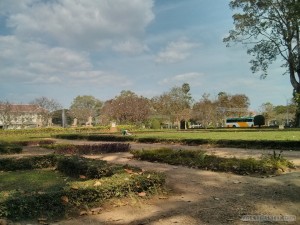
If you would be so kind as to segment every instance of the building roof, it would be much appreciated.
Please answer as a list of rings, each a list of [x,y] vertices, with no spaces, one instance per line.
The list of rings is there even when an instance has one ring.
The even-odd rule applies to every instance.
[[[27,113],[41,113],[46,111],[48,111],[43,108],[37,105],[31,104],[0,104],[0,111],[2,111],[6,110],[10,112]]]

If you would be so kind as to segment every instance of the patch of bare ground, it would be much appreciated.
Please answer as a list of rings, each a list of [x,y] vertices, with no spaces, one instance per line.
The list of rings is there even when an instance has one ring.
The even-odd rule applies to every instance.
[[[72,218],[54,223],[52,224],[61,225],[98,224],[116,225],[114,224],[127,224],[131,225],[146,224],[156,225],[183,224],[191,225],[208,224],[218,225],[229,224],[237,225],[286,224],[293,225],[300,224],[300,152],[285,151],[282,155],[293,161],[299,167],[296,170],[288,171],[278,176],[261,177],[241,176],[230,173],[214,172],[195,169],[158,163],[152,163],[133,159],[131,153],[123,153],[105,154],[98,156],[87,156],[106,160],[113,163],[122,163],[137,166],[146,170],[158,171],[166,174],[167,187],[172,191],[167,195],[159,195],[147,200],[143,199],[142,197],[130,198],[111,203],[103,206],[103,210],[97,215],[84,216],[77,218]],[[228,157],[260,157],[265,151],[260,150],[213,148],[206,148],[205,150],[213,154]],[[164,147],[198,149],[202,147],[196,146],[187,146],[175,145],[167,146],[160,144],[136,144],[132,143],[132,149],[144,149]],[[242,221],[242,217],[247,215],[259,215],[262,217],[252,217],[249,219],[261,221]],[[295,220],[289,222],[279,221],[285,219]],[[274,221],[270,221],[262,221],[264,219],[270,219]]]

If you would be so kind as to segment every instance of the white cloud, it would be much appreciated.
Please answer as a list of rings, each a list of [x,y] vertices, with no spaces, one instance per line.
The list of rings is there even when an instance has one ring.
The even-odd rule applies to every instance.
[[[166,78],[160,81],[159,82],[160,85],[169,84],[176,85],[180,85],[184,83],[189,83],[195,86],[195,84],[199,83],[199,79],[203,77],[203,74],[201,73],[195,72],[191,72],[189,73],[179,74],[169,78]]]
[[[38,76],[40,77],[35,77],[33,80],[25,82],[27,84],[57,84],[62,83],[62,81],[59,77],[55,76]]]
[[[146,45],[135,39],[131,39],[117,43],[114,47],[113,45],[113,50],[117,52],[123,53],[131,55],[140,54],[144,52],[149,50],[150,49]]]
[[[13,81],[17,83],[36,84],[42,84],[61,83],[65,80],[72,80],[69,82],[76,82],[76,80],[83,81],[89,80],[92,84],[95,80],[105,83],[113,83],[117,76],[113,76],[105,75],[101,72],[94,70],[93,66],[87,54],[83,52],[76,52],[72,50],[58,47],[52,48],[48,47],[48,46],[33,42],[26,42],[19,40],[13,36],[0,36],[0,65],[1,69],[0,72],[1,81]]]
[[[185,39],[181,39],[179,40],[174,42],[170,42],[165,49],[164,49],[160,52],[158,54],[155,59],[156,62],[161,63],[174,63],[185,60],[186,58],[190,56],[191,52],[193,49],[198,47],[199,45],[196,43],[191,42]]]
[[[7,25],[14,30],[14,34],[21,38],[28,40],[41,41],[45,41],[63,46],[72,46],[93,49],[102,47],[112,43],[115,40],[121,40],[125,37],[139,37],[143,34],[146,27],[154,18],[152,8],[154,3],[153,0],[129,0],[97,1],[75,0],[45,1],[31,1],[27,0],[25,4],[20,1],[19,6],[14,10],[10,9],[9,4],[3,4],[2,12],[6,11],[10,11],[7,21]],[[13,5],[17,5],[15,0]]]
[[[89,70],[91,71],[86,71],[72,72],[67,75],[71,78],[69,81],[72,85],[80,85],[81,87],[86,85],[90,85],[102,87],[105,86],[105,87],[110,86],[121,86],[123,87],[131,85],[130,81],[124,77],[111,73],[103,71],[95,70]]]

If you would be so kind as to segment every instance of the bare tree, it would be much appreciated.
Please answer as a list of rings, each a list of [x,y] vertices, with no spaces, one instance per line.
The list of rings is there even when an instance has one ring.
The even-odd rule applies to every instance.
[[[199,101],[194,104],[192,112],[192,118],[197,121],[201,123],[204,128],[213,127],[215,127],[217,124],[217,107],[216,102],[213,101],[209,99],[209,94],[203,94],[201,99]]]
[[[189,92],[190,89],[188,84],[184,83],[181,88],[176,86],[172,88],[169,92],[166,92],[159,96],[152,98],[152,104],[156,114],[160,115],[163,117],[168,117],[172,124],[175,122],[178,123],[179,128],[180,126],[180,120],[183,119],[183,115],[187,115],[184,119],[186,121],[188,120],[190,116],[186,113],[191,107],[192,101],[193,101],[191,96]]]
[[[12,113],[11,115],[12,109],[12,104],[7,101],[5,102],[0,102],[0,127],[1,125],[3,129],[7,129],[12,122],[13,118]]]
[[[38,98],[37,98],[32,101],[31,100],[31,104],[39,106],[41,108],[40,113],[42,120],[43,125],[50,125],[52,124],[52,120],[53,114],[54,112],[62,108],[61,104],[56,101],[57,100],[46,98],[48,97],[40,97]]]

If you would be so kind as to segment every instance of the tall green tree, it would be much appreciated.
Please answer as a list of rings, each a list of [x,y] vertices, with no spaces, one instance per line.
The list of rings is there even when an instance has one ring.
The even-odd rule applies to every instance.
[[[79,94],[73,101],[70,107],[70,108],[69,112],[72,118],[77,118],[78,122],[78,124],[83,124],[88,121],[89,116],[90,117],[94,118],[100,115],[100,110],[103,104],[100,100],[95,98],[95,97],[89,95],[85,95],[81,96]]]
[[[254,57],[250,62],[252,72],[262,72],[261,77],[264,78],[268,75],[268,71],[269,65],[278,59],[284,60],[283,61],[282,67],[286,68],[286,71],[289,75],[290,80],[295,96],[300,94],[300,0],[231,0],[230,5],[231,9],[238,11],[233,15],[234,25],[234,29],[230,30],[228,36],[224,40],[227,44],[234,42],[238,42],[247,45],[248,51],[246,52]],[[298,106],[298,120],[299,122],[300,110],[300,106]]]

